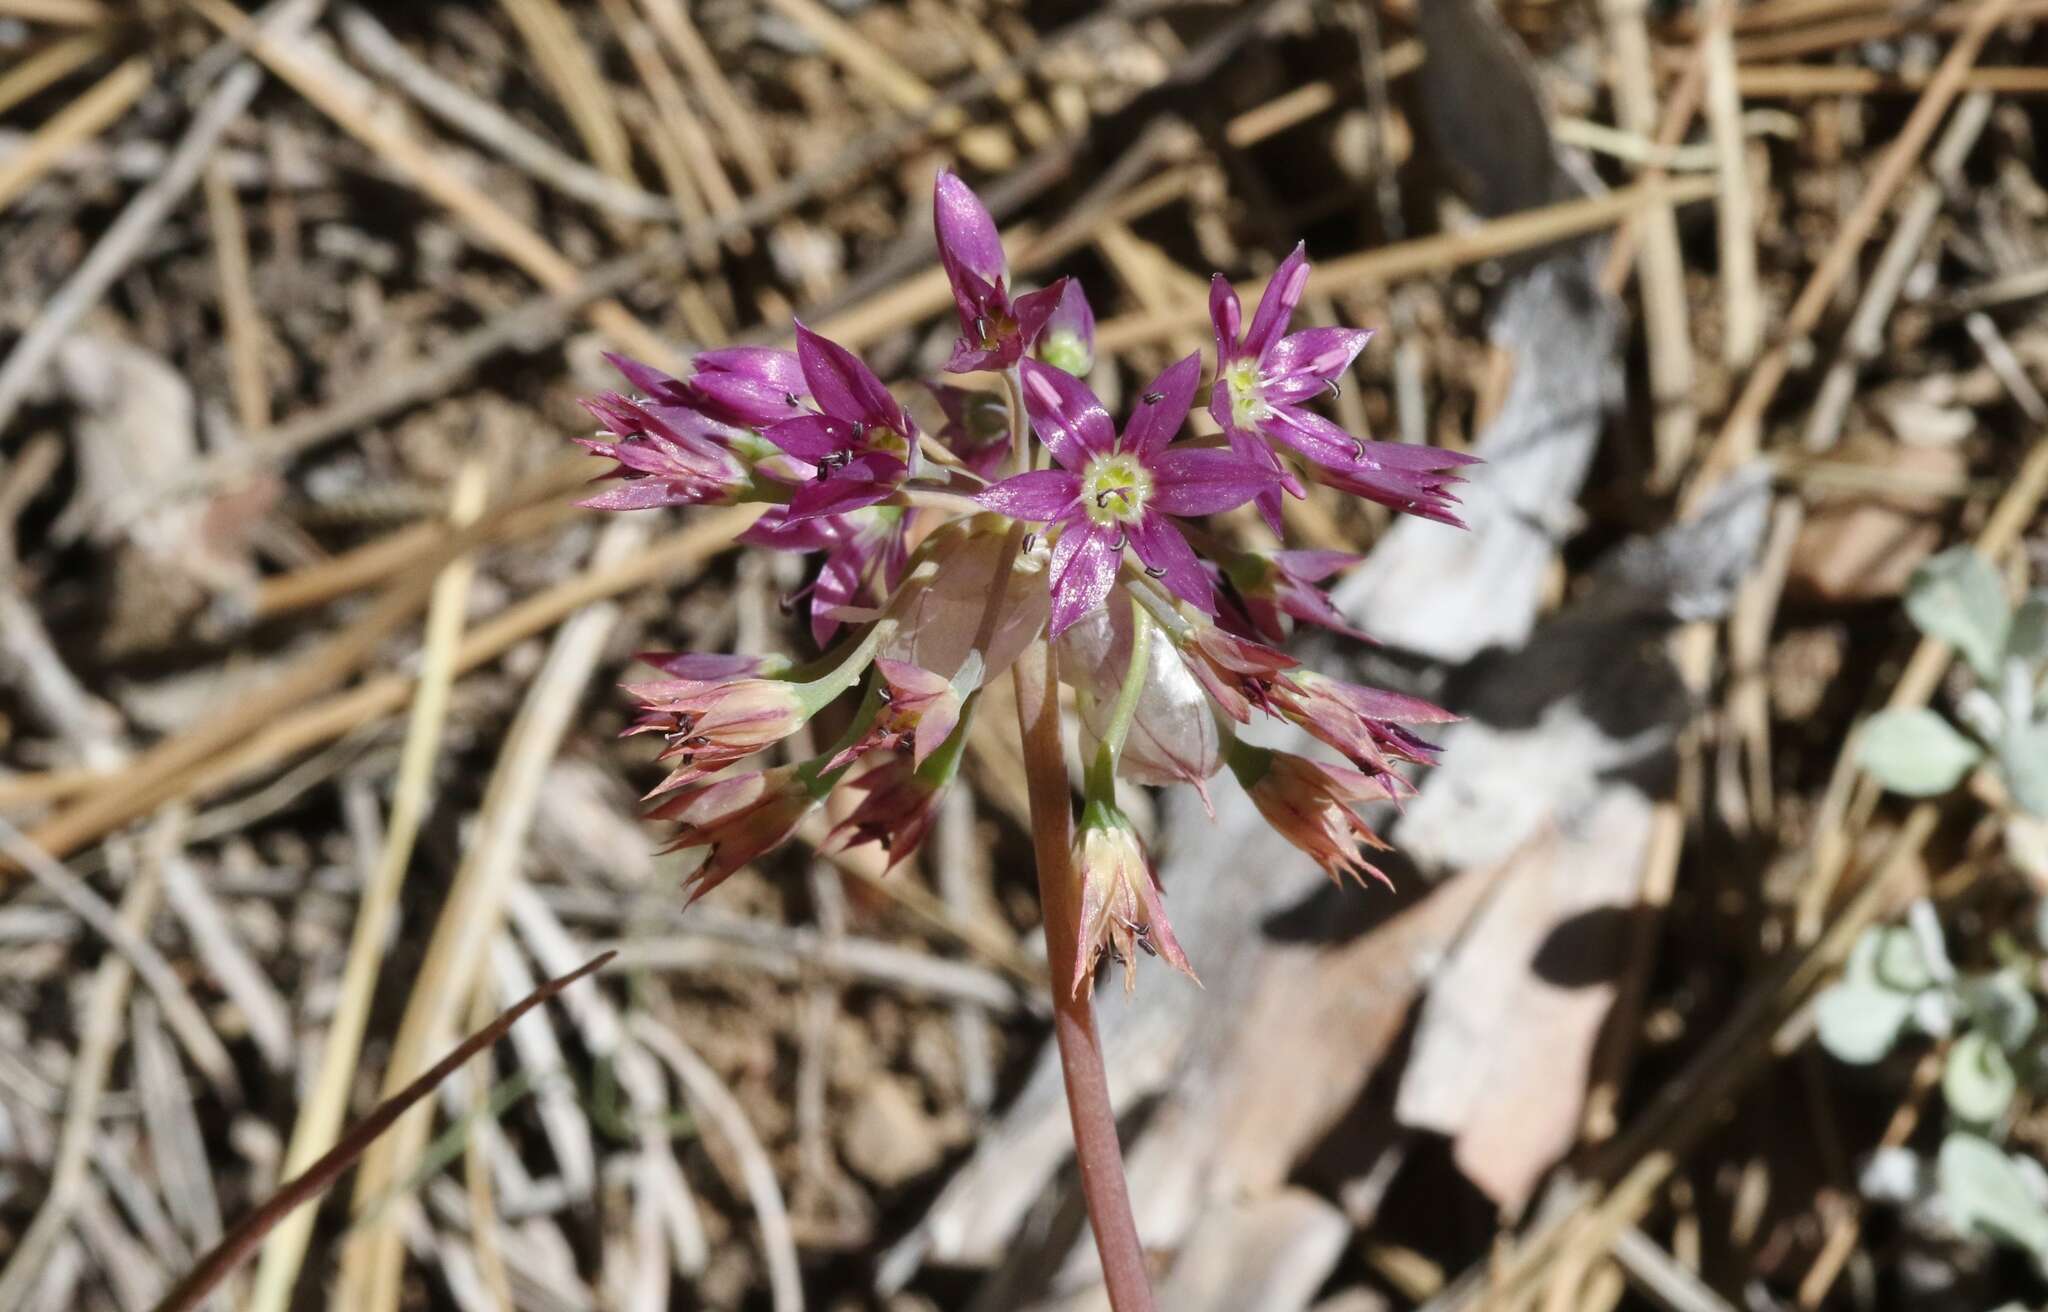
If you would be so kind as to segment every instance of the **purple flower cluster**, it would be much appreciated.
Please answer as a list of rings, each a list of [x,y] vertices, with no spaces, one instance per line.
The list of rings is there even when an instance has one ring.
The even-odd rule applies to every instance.
[[[1165,919],[1160,886],[1136,829],[1115,805],[1114,780],[1207,782],[1227,765],[1275,827],[1334,876],[1376,874],[1363,852],[1383,845],[1353,807],[1406,789],[1397,764],[1433,762],[1436,749],[1405,726],[1451,718],[1428,703],[1307,672],[1276,647],[1299,621],[1360,637],[1320,587],[1360,558],[1349,553],[1240,547],[1242,533],[1200,521],[1249,505],[1280,535],[1284,500],[1317,483],[1451,525],[1462,454],[1356,437],[1311,407],[1348,372],[1371,334],[1339,326],[1287,331],[1310,277],[1299,245],[1274,273],[1247,328],[1235,290],[1218,275],[1209,299],[1217,346],[1206,411],[1221,434],[1184,437],[1204,375],[1199,354],[1173,363],[1145,386],[1120,426],[1085,378],[1096,370],[1094,316],[1077,281],[1018,292],[992,218],[963,180],[942,171],[934,189],[934,229],[961,330],[943,369],[962,381],[928,383],[944,422],[930,435],[857,355],[798,323],[794,351],[754,347],[701,352],[686,379],[613,357],[634,395],[607,393],[586,403],[603,430],[584,445],[616,463],[589,505],[610,510],[753,502],[765,507],[743,542],[821,557],[807,592],[812,635],[825,653],[806,667],[766,658],[650,653],[665,678],[631,689],[641,706],[632,732],[660,735],[671,768],[654,815],[680,823],[674,846],[705,854],[688,882],[695,897],[791,836],[861,761],[869,767],[848,785],[861,798],[831,832],[836,843],[877,842],[894,864],[916,849],[959,765],[983,687],[1035,640],[1055,643],[1062,681],[1075,688],[1088,767],[1074,854],[1085,914],[1074,988],[1087,988],[1099,957],[1151,951],[1192,975]],[[720,770],[782,741],[854,688],[865,689],[844,736],[811,760],[727,776]],[[1344,757],[1344,766],[1250,746],[1235,731],[1260,715],[1297,725]]]

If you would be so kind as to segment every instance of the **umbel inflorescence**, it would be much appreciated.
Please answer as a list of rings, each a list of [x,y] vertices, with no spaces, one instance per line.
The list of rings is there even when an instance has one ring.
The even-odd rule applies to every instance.
[[[1076,280],[1016,294],[993,220],[964,181],[941,172],[933,198],[937,244],[962,326],[945,372],[987,376],[984,389],[931,384],[946,424],[928,435],[858,356],[797,323],[795,351],[749,347],[701,352],[687,380],[612,356],[637,398],[611,392],[585,402],[604,430],[583,444],[617,464],[589,505],[610,510],[759,502],[767,507],[742,541],[822,557],[807,594],[816,661],[722,654],[653,654],[664,678],[629,688],[641,706],[631,732],[660,735],[671,772],[654,791],[652,816],[679,826],[671,848],[703,852],[687,883],[692,901],[785,840],[842,783],[861,794],[832,841],[880,844],[892,865],[916,850],[957,771],[982,688],[1040,637],[1052,642],[1083,727],[1084,804],[1072,852],[1082,895],[1074,991],[1086,989],[1105,951],[1131,967],[1140,948],[1193,975],[1168,923],[1153,865],[1115,797],[1114,780],[1205,788],[1227,766],[1273,827],[1335,877],[1380,875],[1365,853],[1385,845],[1353,808],[1405,790],[1396,762],[1431,763],[1437,749],[1403,726],[1451,718],[1427,702],[1318,675],[1276,648],[1296,620],[1357,636],[1317,585],[1359,560],[1346,552],[1243,549],[1202,520],[1251,503],[1278,537],[1283,496],[1302,496],[1306,479],[1452,526],[1456,469],[1470,458],[1434,448],[1362,440],[1308,407],[1337,384],[1371,334],[1334,326],[1287,332],[1310,272],[1300,246],[1275,271],[1248,326],[1233,288],[1218,274],[1209,295],[1217,355],[1207,406],[1224,438],[1180,439],[1200,389],[1200,355],[1174,362],[1144,388],[1120,425],[1082,379],[1093,367],[1095,320]],[[725,774],[725,768],[774,746],[855,687],[863,689],[849,730],[824,753],[801,763]],[[1258,715],[1294,723],[1343,756],[1344,765],[1253,746],[1234,733]]]

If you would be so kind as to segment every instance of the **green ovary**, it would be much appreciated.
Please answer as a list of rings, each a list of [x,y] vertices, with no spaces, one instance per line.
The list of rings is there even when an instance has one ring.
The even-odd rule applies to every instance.
[[[1236,427],[1247,428],[1254,426],[1268,414],[1268,407],[1261,393],[1258,375],[1257,362],[1251,359],[1242,359],[1231,364],[1222,372],[1230,402],[1232,422]]]
[[[1141,518],[1145,501],[1152,488],[1152,475],[1134,455],[1123,453],[1096,456],[1087,463],[1082,476],[1082,504],[1087,517],[1096,524],[1105,525],[1135,522]]]

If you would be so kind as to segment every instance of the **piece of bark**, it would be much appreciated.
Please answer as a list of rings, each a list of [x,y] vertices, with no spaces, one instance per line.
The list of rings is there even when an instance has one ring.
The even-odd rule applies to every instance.
[[[1605,789],[1585,814],[1564,820],[1510,855],[1499,874],[1499,888],[1431,984],[1395,1106],[1401,1124],[1448,1135],[1462,1173],[1511,1215],[1519,1213],[1542,1175],[1570,1148],[1578,1132],[1593,1049],[1614,996],[1650,833],[1652,802],[1631,787]]]

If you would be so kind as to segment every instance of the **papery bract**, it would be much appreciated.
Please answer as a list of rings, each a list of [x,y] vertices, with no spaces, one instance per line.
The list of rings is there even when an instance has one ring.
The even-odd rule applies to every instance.
[[[1147,786],[1193,785],[1208,807],[1207,781],[1223,767],[1225,747],[1232,735],[1207,694],[1169,642],[1153,641],[1146,645],[1146,669],[1133,718],[1116,765],[1119,777]],[[1132,642],[1130,606],[1111,604],[1086,615],[1058,639],[1060,677],[1079,692],[1078,709],[1086,735],[1082,744],[1084,761],[1093,755],[1094,745],[1107,731],[1130,658]]]
[[[946,525],[926,541],[929,556],[899,588],[894,610],[898,623],[897,633],[882,647],[881,655],[913,664],[952,680],[968,662],[993,607],[994,622],[980,656],[983,683],[1007,671],[1024,649],[1045,630],[1049,608],[1043,547],[1018,552],[1003,571],[1008,526],[992,515]]]

